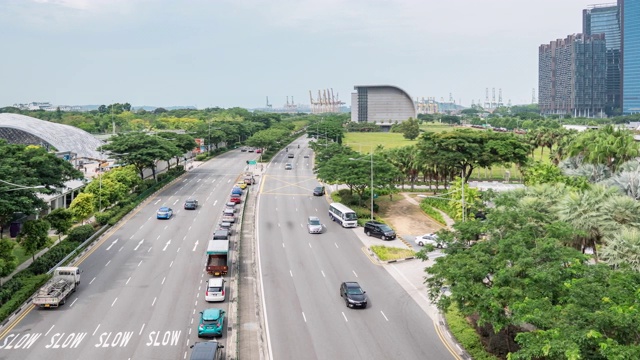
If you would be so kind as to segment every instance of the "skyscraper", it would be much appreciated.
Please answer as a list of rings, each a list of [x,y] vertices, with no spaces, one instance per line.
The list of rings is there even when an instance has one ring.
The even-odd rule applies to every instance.
[[[619,5],[621,9],[622,41],[622,106],[622,110],[623,114],[629,114],[640,113],[640,0],[619,0]]]
[[[618,5],[614,4],[596,5],[583,10],[583,34],[590,36],[597,34],[604,34],[606,46],[606,79],[605,90],[606,94],[605,113],[609,115],[621,114],[621,99],[622,95],[621,80],[621,36],[620,13]]]
[[[590,117],[600,117],[604,116],[606,93],[605,83],[606,77],[606,47],[604,35],[598,34],[587,36],[580,34],[573,34],[564,39],[560,39],[539,46],[539,104],[542,114],[568,114],[573,116]]]

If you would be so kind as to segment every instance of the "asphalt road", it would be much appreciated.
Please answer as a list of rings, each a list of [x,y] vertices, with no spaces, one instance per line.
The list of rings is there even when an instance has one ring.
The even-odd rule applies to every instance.
[[[204,270],[207,243],[220,217],[233,185],[246,165],[244,160],[256,158],[255,154],[235,151],[223,155],[196,168],[138,208],[128,220],[115,227],[81,260],[82,280],[77,292],[70,297],[65,305],[52,310],[29,309],[19,322],[0,335],[0,359],[187,359],[190,345],[197,341],[197,328],[200,311],[213,307],[228,309],[228,299],[223,303],[206,303],[204,299],[205,283],[209,276]],[[174,209],[174,216],[169,220],[156,220],[156,210],[161,206],[168,206]],[[183,202],[189,198],[199,199],[200,207],[195,211],[182,210]],[[226,342],[226,323],[225,332],[219,341]]]
[[[425,312],[384,268],[372,262],[364,252],[362,244],[354,233],[329,220],[327,198],[312,196],[312,189],[318,185],[312,170],[312,153],[301,139],[288,149],[296,157],[289,159],[287,151],[277,155],[264,176],[258,201],[257,218],[260,263],[271,359],[454,359],[436,333],[434,322]],[[366,309],[348,309],[339,294],[339,287],[342,281],[358,281],[367,293],[370,302]],[[306,227],[306,218],[311,215],[317,215],[326,226],[324,234],[308,234]],[[293,170],[284,170],[285,163],[293,163]]]

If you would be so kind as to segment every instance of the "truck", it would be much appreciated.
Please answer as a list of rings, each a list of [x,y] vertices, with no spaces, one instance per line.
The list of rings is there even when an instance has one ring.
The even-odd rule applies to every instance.
[[[69,296],[74,292],[75,292],[80,283],[80,276],[81,270],[77,267],[59,267],[54,270],[53,277],[44,285],[37,292],[33,299],[33,304],[41,308],[54,308],[64,304]]]
[[[208,274],[216,276],[226,275],[228,271],[228,260],[229,244],[229,240],[210,240],[208,244],[207,251],[207,257],[206,270]]]

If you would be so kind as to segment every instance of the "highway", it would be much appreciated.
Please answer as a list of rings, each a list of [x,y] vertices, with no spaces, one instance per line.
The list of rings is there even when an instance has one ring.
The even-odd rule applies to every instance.
[[[287,157],[289,153],[283,151],[275,157],[262,181],[257,208],[257,226],[260,269],[263,287],[270,356],[274,359],[455,359],[439,338],[432,320],[383,267],[373,262],[363,251],[363,245],[353,231],[329,221],[327,198],[312,196],[312,190],[318,184],[312,171],[312,152],[306,145],[306,141],[298,140],[288,148],[296,156],[292,159]],[[339,287],[342,281],[358,281],[370,298],[367,309],[348,309],[339,294]],[[326,227],[324,234],[309,234],[306,227],[306,218],[312,215],[318,216]],[[285,170],[285,163],[292,163],[292,170]]]
[[[218,157],[194,169],[136,209],[129,218],[110,230],[91,251],[81,258],[82,281],[77,291],[59,309],[43,310],[30,307],[19,321],[0,334],[0,359],[52,359],[56,360],[81,359],[188,359],[189,348],[197,339],[199,312],[212,307],[227,309],[228,299],[223,303],[208,303],[204,301],[205,282],[209,277],[204,270],[207,243],[220,217],[233,185],[244,168],[246,160],[255,158],[256,154],[233,151]],[[156,220],[156,211],[161,206],[170,206],[175,212],[170,220]],[[196,198],[200,204],[196,211],[183,210],[183,202],[189,198]],[[220,340],[223,344],[226,339],[226,321],[225,332]]]

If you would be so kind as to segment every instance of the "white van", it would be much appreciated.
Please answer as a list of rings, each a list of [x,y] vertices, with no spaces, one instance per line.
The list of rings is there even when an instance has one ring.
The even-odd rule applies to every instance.
[[[332,220],[340,223],[344,228],[351,227],[357,227],[357,216],[356,212],[342,204],[338,203],[331,203],[329,209],[329,216]]]
[[[220,302],[225,300],[225,282],[224,278],[220,277],[221,278],[212,278],[208,280],[207,286],[205,294],[205,300],[208,302]]]

